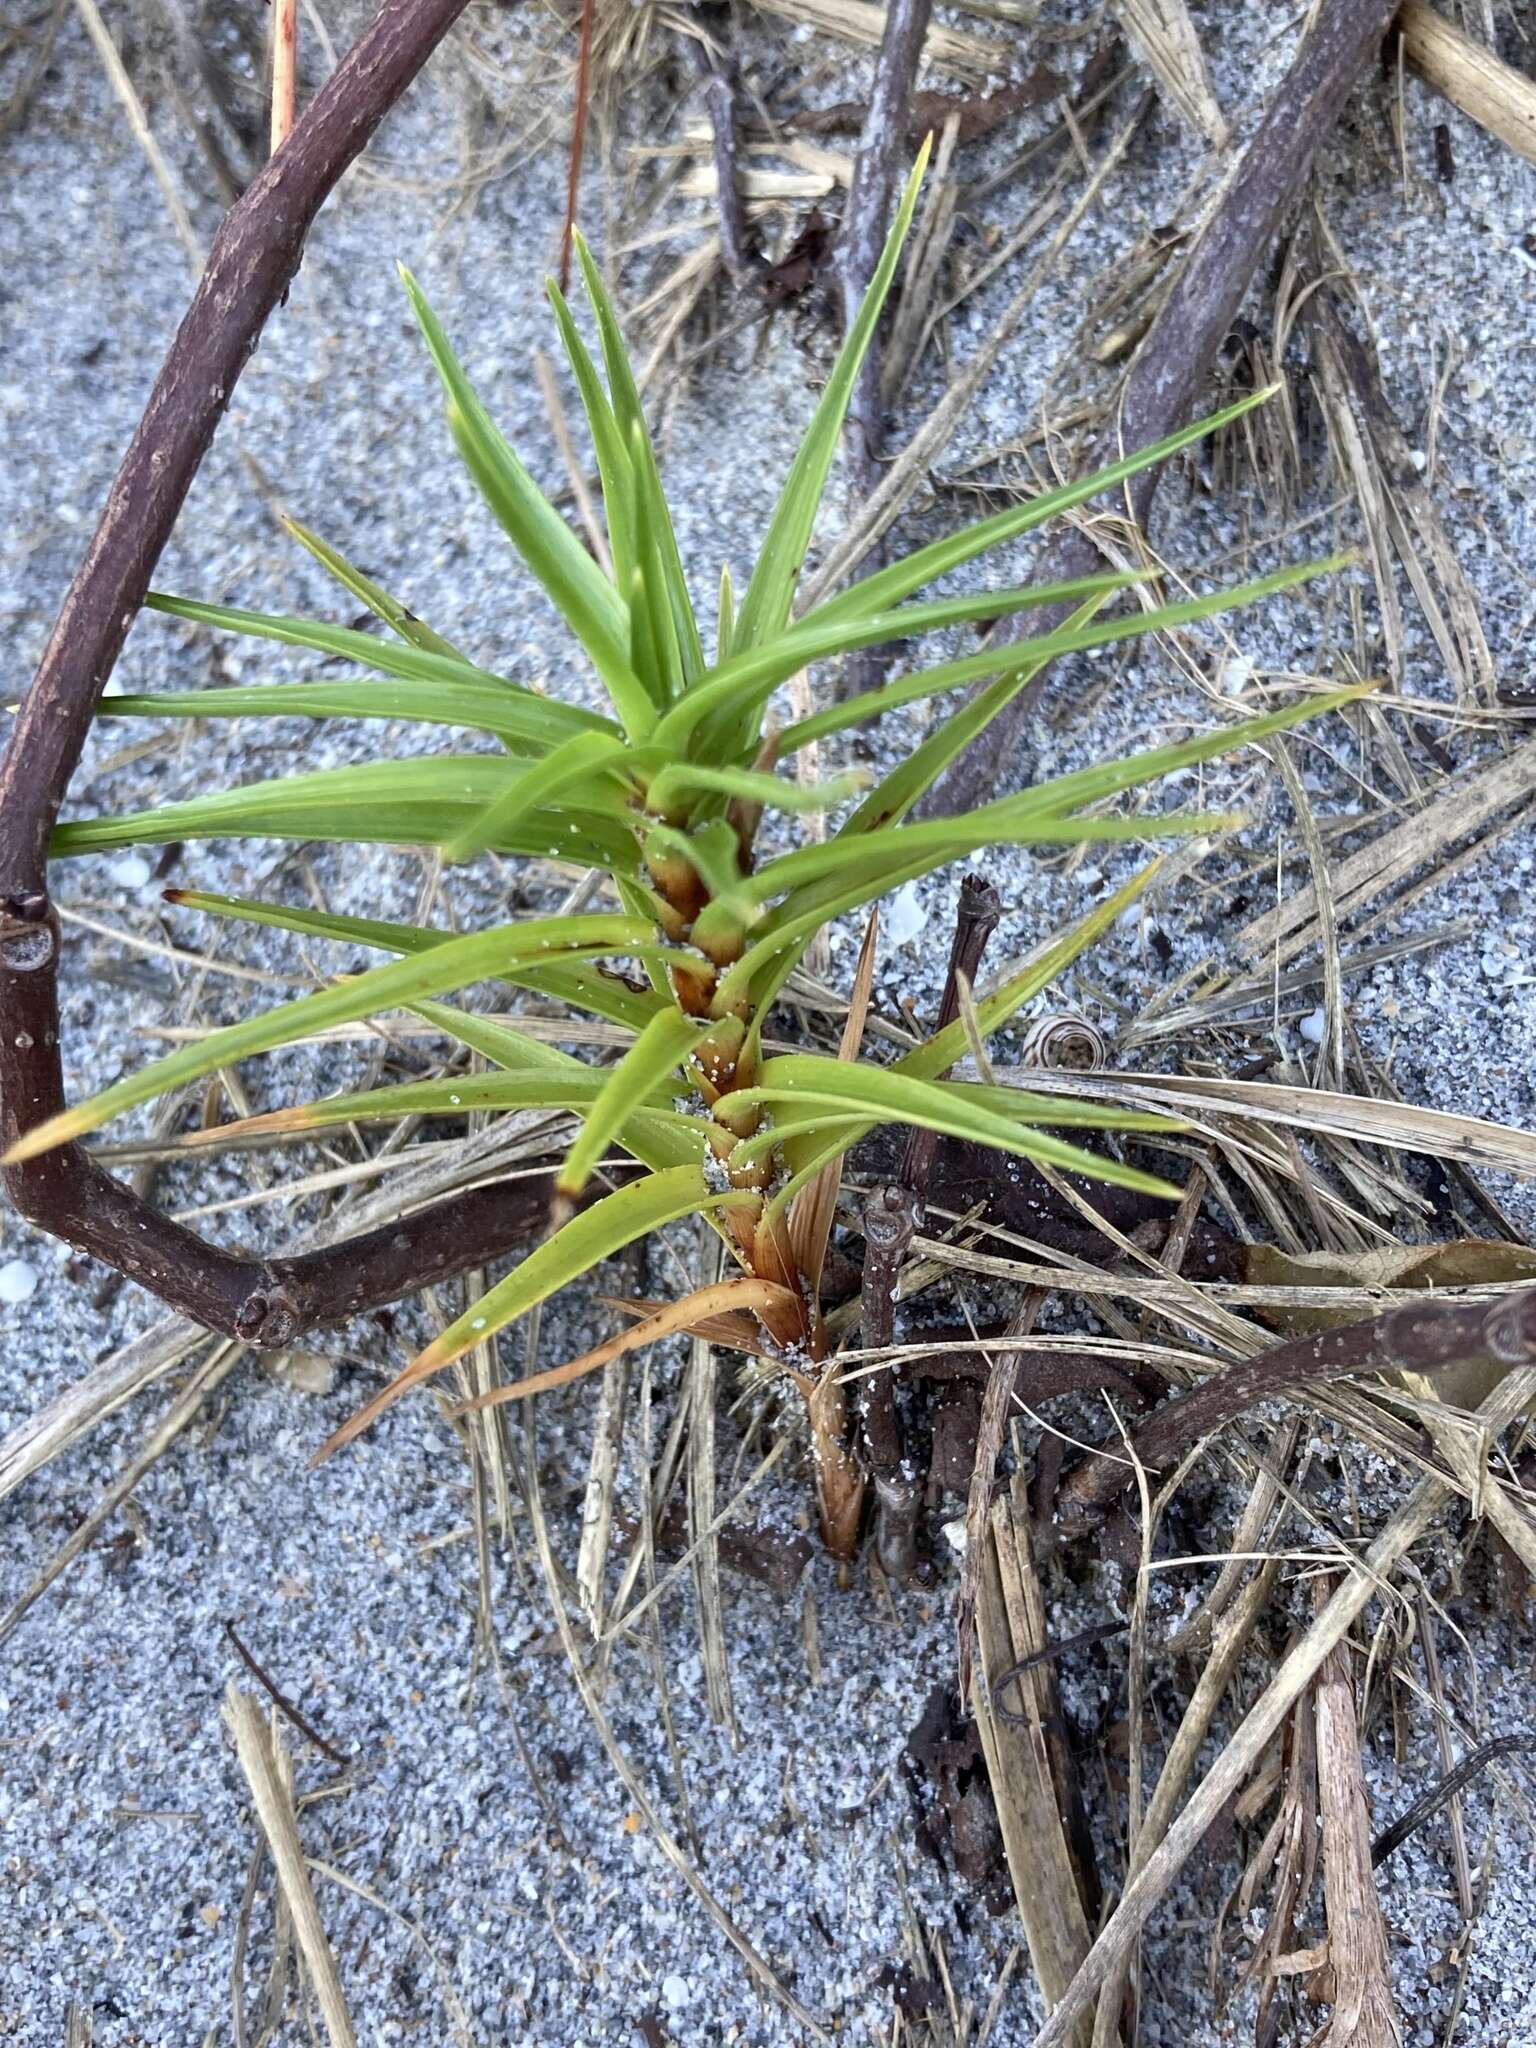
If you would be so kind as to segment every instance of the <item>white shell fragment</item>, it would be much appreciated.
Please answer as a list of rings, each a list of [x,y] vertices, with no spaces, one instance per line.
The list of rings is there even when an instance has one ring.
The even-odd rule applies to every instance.
[[[39,1280],[36,1269],[26,1260],[13,1259],[0,1265],[0,1304],[11,1306],[18,1305],[28,1300],[38,1288]]]
[[[889,944],[899,946],[912,944],[921,934],[929,921],[921,902],[915,884],[909,882],[895,892],[883,909],[884,934]]]

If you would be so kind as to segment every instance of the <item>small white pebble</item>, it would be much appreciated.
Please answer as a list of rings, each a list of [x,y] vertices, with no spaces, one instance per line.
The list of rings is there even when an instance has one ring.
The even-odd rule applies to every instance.
[[[686,1980],[678,1975],[673,1974],[665,1977],[662,1982],[661,1989],[662,1996],[669,2009],[678,2010],[689,2004],[691,1996],[690,1988]]]
[[[135,890],[143,888],[151,879],[152,871],[150,864],[141,854],[128,854],[112,863],[108,871],[111,881],[121,888]]]
[[[1324,1007],[1320,1006],[1300,1020],[1299,1029],[1302,1037],[1312,1044],[1322,1044],[1326,1030],[1326,1016]]]
[[[0,1266],[0,1304],[17,1305],[28,1300],[37,1289],[39,1282],[35,1268],[25,1260],[13,1259]]]
[[[942,1533],[945,1538],[957,1555],[964,1556],[967,1546],[966,1520],[962,1515],[942,1524]]]

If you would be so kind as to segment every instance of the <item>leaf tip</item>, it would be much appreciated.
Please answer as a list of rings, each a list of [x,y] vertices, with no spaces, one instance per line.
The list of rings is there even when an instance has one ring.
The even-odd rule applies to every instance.
[[[91,1120],[76,1109],[57,1114],[18,1136],[0,1157],[0,1165],[11,1166],[22,1164],[77,1138],[92,1127]]]

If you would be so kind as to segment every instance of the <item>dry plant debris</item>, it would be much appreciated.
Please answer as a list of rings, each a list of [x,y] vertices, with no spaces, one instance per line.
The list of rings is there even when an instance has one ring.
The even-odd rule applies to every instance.
[[[875,1550],[888,1580],[922,1579],[923,1523],[945,1468],[970,1475],[965,1570],[976,1600],[975,1723],[946,1723],[943,1746],[970,1874],[985,1884],[990,1827],[1014,1888],[1034,1975],[1057,2012],[1039,2040],[1105,2044],[1134,2037],[1138,1933],[1211,1830],[1237,1810],[1262,1833],[1238,1900],[1244,1912],[1272,1887],[1268,1926],[1244,1970],[1259,1990],[1260,2040],[1275,2040],[1292,1989],[1332,2006],[1315,2037],[1335,2048],[1400,2042],[1380,1899],[1391,1851],[1524,1738],[1472,1746],[1439,1783],[1372,1841],[1358,1716],[1381,1708],[1355,1627],[1373,1600],[1418,1581],[1407,1551],[1452,1500],[1536,1581],[1531,1479],[1508,1444],[1532,1405],[1531,1252],[1495,1235],[1409,1243],[1426,1208],[1407,1154],[1445,1161],[1472,1205],[1475,1173],[1536,1165],[1528,1135],[1398,1102],[1346,1034],[1339,998],[1348,972],[1416,939],[1376,939],[1385,922],[1490,855],[1531,816],[1533,761],[1504,700],[1472,585],[1450,539],[1434,467],[1420,469],[1367,341],[1371,325],[1356,282],[1334,275],[1327,222],[1317,208],[1285,260],[1333,460],[1366,534],[1390,680],[1401,688],[1405,574],[1456,692],[1441,738],[1489,737],[1502,752],[1447,752],[1435,773],[1398,736],[1424,707],[1378,698],[1356,725],[1377,784],[1398,789],[1347,841],[1305,814],[1305,788],[1275,765],[1302,814],[1311,880],[1238,930],[1235,960],[1117,1034],[1115,1050],[1156,1045],[1170,1072],[1008,1073],[991,1078],[1187,1115],[1188,1198],[1172,1228],[1124,1213],[1084,1216],[1082,1188],[1031,1184],[1029,1214],[953,1152],[880,1181],[841,1220],[864,1239],[863,1274],[828,1275],[850,1350],[882,1519]],[[619,1357],[603,1369],[585,1474],[581,1542],[567,1566],[557,1555],[530,1441],[514,1446],[490,1414],[459,1415],[480,1564],[531,1531],[561,1643],[600,1741],[646,1829],[768,1996],[813,2039],[821,2022],[702,1876],[674,1742],[672,1825],[603,1703],[615,1657],[638,1648],[655,1673],[659,1720],[670,1729],[663,1596],[692,1582],[711,1715],[732,1725],[731,1614],[719,1567],[743,1564],[787,1601],[805,1571],[805,1538],[741,1524],[788,1445],[762,1392],[745,1438],[758,1458],[723,1472],[718,1402],[735,1378],[721,1356],[744,1332],[727,1323],[689,1339],[686,1395],[662,1442],[651,1437],[651,1385]],[[1128,1783],[1122,1898],[1095,1939],[1054,1682],[1057,1661],[1088,1642],[1051,1643],[1044,1590],[1075,1511],[1088,1507],[1133,1570]],[[0,1495],[192,1359],[193,1369],[131,1459],[0,1622],[2,1638],[96,1537],[240,1363],[241,1350],[176,1317],[109,1357],[15,1428],[0,1448]],[[379,1228],[450,1193],[478,1264],[505,1242],[507,1197],[479,1184],[510,1169],[530,1217],[548,1200],[548,1128],[529,1127],[334,1172],[343,1201],[322,1229]],[[679,188],[721,198],[720,251],[733,277],[751,279],[758,202],[832,197],[849,186],[854,158],[779,145],[780,170],[757,171],[759,138],[733,145],[742,114],[728,51],[690,36],[709,114],[714,176]],[[1318,1581],[1318,1611],[1275,1666],[1293,1545],[1337,1573],[1302,1439],[1329,1426],[1420,1480],[1344,1578]],[[278,1871],[284,1911],[333,2041],[353,2038],[335,1964],[320,1926],[278,1732],[233,1688],[226,1711]],[[1001,39],[944,29],[926,53],[962,90],[895,89],[880,115],[889,135],[947,123],[950,147],[982,141],[1061,84],[1047,66],[999,88]],[[1508,146],[1532,155],[1531,83],[1431,8],[1410,3],[1396,17],[1405,63]],[[1152,242],[1095,308],[1103,365],[1137,346],[1126,395],[1142,392],[1170,334],[1201,363],[1203,324],[1178,328],[1195,259],[1182,234]],[[1174,1645],[1148,1640],[1153,1547],[1216,1474],[1248,1489],[1225,1561]],[[1115,10],[1171,105],[1220,154],[1229,141],[1188,11],[1175,1]],[[1321,987],[1329,1037],[1315,1073],[1233,1081],[1247,1013]],[[958,174],[941,185],[928,271],[900,308],[886,391],[944,330],[933,312],[968,189]],[[1111,1389],[1085,1439],[1098,1458],[1039,1447],[1033,1488],[1014,1424],[1040,1401],[1095,1384]],[[1026,1304],[999,1328],[945,1324],[934,1343],[897,1341],[910,1305],[945,1299],[957,1280]],[[1150,1666],[1175,1646],[1198,1663],[1160,1772],[1141,1783]],[[984,2038],[1001,2008],[1011,1961],[984,2026],[941,2033],[943,1947],[917,1945],[898,2009],[942,2038]],[[785,0],[784,13],[873,50],[898,11]],[[597,56],[643,48],[645,10],[596,9]],[[871,118],[880,93],[787,122],[801,137],[853,131]],[[938,429],[892,475],[891,518],[931,483]],[[1255,466],[1273,476],[1301,461],[1292,364],[1284,420]],[[911,1476],[933,1389],[963,1392],[938,1420],[928,1487]],[[815,216],[785,267],[785,292],[802,290],[818,269]],[[1337,49],[1335,70],[1313,69],[1301,127],[1349,81]],[[708,290],[704,268],[664,310],[669,345]],[[1141,1528],[1101,1519],[1108,1480],[1140,1495]],[[1054,204],[1028,231],[1064,251],[1077,219]],[[112,1162],[150,1167],[178,1156],[170,1131]],[[460,1403],[494,1390],[492,1359],[465,1361]],[[1326,1891],[1328,1942],[1307,1945],[1315,1877]],[[1267,1676],[1235,1734],[1229,1719],[1257,1665]],[[1230,1238],[1217,1216],[1244,1215],[1274,1242]],[[1090,440],[1118,416],[1106,402],[1073,420]],[[20,47],[52,39],[59,11],[39,10]],[[1137,129],[1117,128],[1095,203]],[[1065,1306],[1092,1311],[1094,1332],[1057,1328]],[[1266,377],[1285,353],[1255,339],[1251,360]],[[1457,1875],[1465,1909],[1475,1877],[1462,1845]],[[867,1028],[856,986],[843,1037]],[[1228,165],[1230,196],[1263,156]],[[655,1311],[626,1275],[626,1307]]]

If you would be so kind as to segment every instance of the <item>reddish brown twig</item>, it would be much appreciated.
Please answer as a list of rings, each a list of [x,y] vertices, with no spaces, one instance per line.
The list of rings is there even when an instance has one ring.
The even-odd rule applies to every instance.
[[[1303,182],[1317,149],[1333,130],[1352,84],[1387,30],[1397,0],[1323,0],[1310,31],[1206,225],[1193,245],[1130,369],[1113,430],[1095,452],[1094,467],[1167,436],[1190,417],[1247,287]],[[943,778],[926,806],[933,813],[957,813],[976,808],[1008,777],[1040,684],[1038,676],[987,729],[984,745],[971,745]],[[1036,573],[1041,582],[1080,577],[1098,566],[1097,550],[1080,528],[1070,527],[1043,554]],[[1131,481],[1118,505],[1144,526],[1161,472],[1149,469]],[[1057,629],[1066,611],[1056,606],[1021,613],[1015,635],[1026,640]]]
[[[226,1620],[223,1625],[226,1637],[248,1671],[267,1694],[278,1709],[325,1757],[340,1766],[345,1766],[349,1760],[345,1754],[330,1743],[318,1732],[264,1670],[240,1637],[232,1621]]]
[[[466,0],[386,0],[378,15],[312,102],[284,147],[228,214],[216,238],[202,282],[175,338],[18,715],[0,774],[0,1142],[8,1143],[65,1104],[58,1040],[58,921],[46,886],[48,840],[105,685],[239,374],[297,270],[307,232],[321,204],[460,13]],[[160,1215],[73,1146],[4,1171],[4,1189],[22,1214],[149,1286],[167,1302],[221,1331],[253,1343],[286,1344],[300,1327],[482,1262],[528,1228],[536,1183],[478,1191],[349,1247],[270,1265],[233,1258]],[[467,1232],[479,1236],[479,1251],[462,1257]]]
[[[569,157],[566,206],[562,230],[559,261],[559,281],[561,294],[568,293],[590,93],[591,56],[596,0],[582,0],[579,35],[574,114]]]
[[[1258,1402],[1363,1373],[1409,1372],[1429,1375],[1463,1363],[1484,1363],[1512,1368],[1536,1362],[1536,1287],[1509,1294],[1493,1304],[1449,1306],[1426,1300],[1393,1309],[1379,1317],[1299,1338],[1231,1366],[1163,1406],[1130,1434],[1130,1449],[1143,1465],[1162,1466],[1203,1436],[1240,1416]],[[1073,1469],[1058,1496],[1058,1513],[1064,1524],[1081,1524],[1118,1495],[1134,1474],[1119,1440],[1104,1447],[1117,1455],[1092,1457]]]

